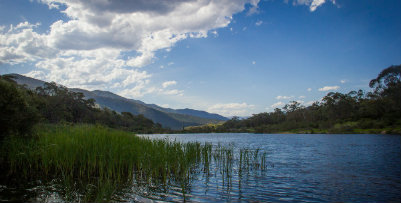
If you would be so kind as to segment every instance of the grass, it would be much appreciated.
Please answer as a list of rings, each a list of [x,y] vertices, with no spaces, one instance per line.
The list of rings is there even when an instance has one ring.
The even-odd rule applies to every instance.
[[[155,193],[161,192],[168,193],[170,186],[180,187],[185,200],[185,194],[189,189],[191,179],[201,171],[203,174],[210,175],[211,167],[217,167],[224,181],[229,182],[233,174],[233,168],[239,169],[239,174],[245,171],[266,169],[266,154],[259,151],[242,149],[237,154],[232,147],[214,146],[209,143],[201,144],[197,142],[189,143],[181,143],[160,139],[149,139],[136,136],[131,133],[93,125],[42,125],[36,127],[34,135],[29,138],[10,136],[2,142],[0,159],[1,169],[6,172],[1,179],[9,185],[15,183],[27,182],[37,180],[53,183],[57,186],[55,191],[60,198],[66,201],[84,201],[88,202],[113,201],[120,201],[124,196],[123,191],[130,193],[136,193],[142,196],[151,196]]]
[[[6,163],[8,170],[8,175],[15,175],[28,178],[34,175],[51,180],[57,177],[63,185],[71,185],[74,189],[78,188],[78,194],[85,194],[83,200],[92,201],[109,201],[115,191],[132,181],[134,177],[139,181],[157,180],[164,184],[172,176],[179,182],[189,169],[199,158],[196,152],[200,145],[196,143],[179,144],[165,140],[151,140],[135,136],[128,132],[120,131],[98,126],[85,125],[67,126],[42,125],[38,127],[36,135],[31,139],[12,137],[4,141],[2,149],[2,163]],[[67,192],[65,195],[67,200],[80,199],[77,195]],[[88,185],[94,186],[88,189]]]

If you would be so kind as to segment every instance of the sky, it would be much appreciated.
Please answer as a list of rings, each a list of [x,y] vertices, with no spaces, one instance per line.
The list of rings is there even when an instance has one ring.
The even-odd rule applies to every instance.
[[[256,113],[272,111],[292,101],[297,101],[307,106],[319,100],[331,91],[346,93],[352,90],[370,90],[368,83],[384,68],[401,63],[401,1],[397,0],[168,0],[0,0],[0,74],[17,73],[47,81],[52,81],[66,86],[91,90],[105,90],[126,97],[171,108],[191,108],[229,116],[249,116]]]

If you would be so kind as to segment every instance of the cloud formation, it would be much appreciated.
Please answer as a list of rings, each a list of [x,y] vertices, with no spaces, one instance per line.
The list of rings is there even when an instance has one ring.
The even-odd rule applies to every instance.
[[[339,86],[324,86],[324,87],[317,89],[320,91],[332,91],[336,90],[340,88]]]
[[[217,33],[217,29],[227,27],[233,20],[233,15],[245,11],[248,15],[258,13],[258,5],[260,0],[173,0],[167,1],[145,0],[35,0],[39,2],[48,5],[49,9],[54,9],[66,15],[66,20],[57,20],[44,32],[36,31],[40,23],[24,22],[7,27],[0,25],[0,64],[17,64],[32,63],[37,68],[25,75],[48,81],[55,81],[66,86],[82,88],[91,90],[98,89],[111,90],[127,97],[138,98],[147,94],[172,95],[183,95],[183,91],[175,89],[169,90],[152,86],[151,81],[152,75],[142,68],[152,63],[158,59],[155,55],[158,50],[164,50],[169,51],[179,41],[190,38],[204,38]],[[308,0],[296,0],[296,5],[308,5],[312,11],[326,1]],[[257,21],[255,25],[261,25],[263,21]],[[172,62],[159,68],[173,65]],[[251,64],[257,64],[254,60]]]
[[[285,103],[280,101],[271,105],[271,108],[279,108],[285,105]]]
[[[316,102],[317,101],[309,101],[305,103],[305,106],[310,106]]]
[[[11,25],[7,31],[5,27],[0,28],[0,63],[6,63],[14,65],[15,64],[35,61],[42,58],[52,58],[56,56],[57,50],[48,46],[48,43],[46,37],[35,32],[33,29],[40,25],[39,23],[35,24],[31,24],[27,22],[22,22],[15,26]]]
[[[52,25],[50,33],[53,45],[61,49],[74,49],[89,50],[96,49],[100,47],[107,47],[125,50],[136,50],[144,58],[151,53],[157,50],[170,48],[178,41],[188,38],[207,37],[209,31],[218,28],[226,27],[232,21],[232,15],[245,9],[245,4],[251,3],[251,1],[243,0],[221,0],[217,1],[203,0],[182,0],[160,1],[138,0],[105,0],[101,1],[95,0],[41,0],[50,6],[55,5],[63,5],[68,8],[63,11],[71,20],[67,22],[58,21]],[[75,39],[72,45],[70,39]]]
[[[36,32],[35,29],[39,24],[24,22],[10,28],[0,27],[0,63],[17,64],[33,62],[37,69],[27,74],[48,81],[55,81],[65,85],[90,89],[106,88],[121,92],[125,95],[140,96],[154,91],[150,89],[146,89],[151,75],[145,71],[136,69],[152,63],[155,58],[155,52],[162,49],[169,50],[179,41],[189,38],[204,38],[217,29],[225,27],[232,21],[232,16],[248,8],[256,11],[259,0],[177,0],[165,1],[143,0],[37,0],[48,5],[50,9],[56,9],[68,16],[68,21],[58,20],[51,25],[48,32],[42,33]],[[132,55],[125,55],[125,53],[135,53]]]
[[[280,96],[280,95],[276,97],[277,100],[290,99],[294,98],[294,96]]]
[[[173,89],[171,90],[161,90],[160,89],[159,94],[169,95],[184,96],[184,92],[183,90]]]
[[[167,81],[163,83],[162,86],[163,88],[167,88],[169,86],[175,85],[178,83],[175,81]]]
[[[255,106],[244,102],[242,103],[221,103],[210,106],[207,110],[208,112],[215,113],[225,116],[229,117],[234,116],[249,116],[249,114]]]
[[[319,6],[323,5],[326,1],[326,0],[293,0],[293,5],[304,5],[308,6],[311,12],[315,11]],[[336,4],[336,1],[334,0],[327,0],[329,1],[333,3],[334,4]],[[286,0],[287,2],[289,1],[287,0]]]

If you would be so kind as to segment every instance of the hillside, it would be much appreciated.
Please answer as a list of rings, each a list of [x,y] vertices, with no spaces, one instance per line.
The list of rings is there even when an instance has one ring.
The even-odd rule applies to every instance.
[[[150,107],[167,113],[171,113],[185,115],[193,116],[202,118],[209,119],[224,121],[229,120],[229,119],[218,114],[208,113],[208,112],[191,109],[187,108],[183,109],[177,109],[165,108],[158,106],[154,104],[144,104]]]
[[[95,90],[96,91],[89,91],[81,89],[70,89],[73,91],[78,92],[82,92],[87,98],[91,98],[95,99],[97,104],[98,104],[102,107],[106,107],[114,110],[118,112],[129,112],[135,115],[142,114],[146,117],[156,122],[161,124],[165,127],[169,127],[173,129],[180,129],[183,127],[200,125],[208,123],[217,123],[221,121],[204,118],[189,115],[165,112],[150,107],[141,101],[129,99],[120,96],[112,93],[111,92]]]
[[[117,112],[129,112],[135,115],[143,114],[147,118],[152,120],[157,123],[159,123],[164,127],[168,127],[172,129],[183,129],[181,127],[201,125],[211,123],[217,123],[228,120],[228,119],[220,115],[208,113],[208,112],[190,109],[178,109],[178,110],[160,107],[154,104],[147,104],[139,100],[128,99],[111,92],[98,90],[91,91],[77,88],[70,88],[71,91],[84,93],[85,97],[95,99],[97,104],[98,104],[102,107],[106,107]],[[34,89],[39,86],[43,86],[45,82],[40,80],[17,74],[8,74],[14,77],[14,80],[19,84],[26,85],[27,88]]]

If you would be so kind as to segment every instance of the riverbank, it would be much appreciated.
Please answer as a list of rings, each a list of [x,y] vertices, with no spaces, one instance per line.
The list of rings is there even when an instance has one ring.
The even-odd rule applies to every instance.
[[[223,183],[232,179],[233,168],[238,169],[240,174],[246,174],[253,170],[258,171],[265,171],[267,166],[266,153],[258,149],[250,150],[243,148],[239,149],[239,154],[234,154],[234,147],[220,146],[214,146],[210,143],[188,142],[182,143],[165,139],[151,139],[137,136],[130,132],[113,129],[98,125],[78,124],[74,125],[64,124],[40,124],[35,126],[32,133],[28,136],[7,136],[0,144],[0,170],[4,173],[0,173],[0,200],[23,202],[57,202],[61,201],[70,202],[91,202],[130,201],[137,197],[169,201],[168,197],[162,194],[178,193],[185,200],[186,194],[190,192],[191,182],[194,178],[201,173],[209,176],[214,173],[223,174]]]
[[[115,196],[116,192],[132,187],[132,183],[156,185],[165,184],[169,181],[173,181],[177,185],[183,185],[186,181],[190,170],[200,158],[202,147],[199,143],[188,143],[184,144],[162,140],[153,140],[137,137],[132,133],[108,128],[96,125],[53,125],[41,124],[36,126],[32,135],[28,137],[9,136],[2,141],[0,160],[2,173],[0,184],[9,188],[27,187],[30,183],[40,181],[42,187],[48,186],[58,196],[53,198],[65,201],[111,201]],[[3,192],[1,199],[8,199],[23,198],[18,201],[44,201],[44,199],[34,199],[25,193],[24,197],[9,197],[5,197]]]
[[[275,134],[388,134],[401,135],[401,129],[385,128],[383,129],[355,129],[344,131],[334,130],[314,129],[307,130],[301,129],[297,130],[285,131],[276,132]]]
[[[369,127],[361,128],[360,122],[347,122],[343,123],[338,123],[334,125],[330,128],[313,128],[309,127],[297,128],[281,128],[274,125],[269,126],[255,127],[250,127],[248,128],[244,127],[236,129],[227,129],[222,126],[225,124],[210,124],[202,126],[196,126],[186,127],[184,130],[172,132],[173,133],[223,133],[255,133],[262,134],[260,133],[269,134],[390,134],[401,135],[401,127],[397,125],[390,126],[379,128],[367,128]]]

